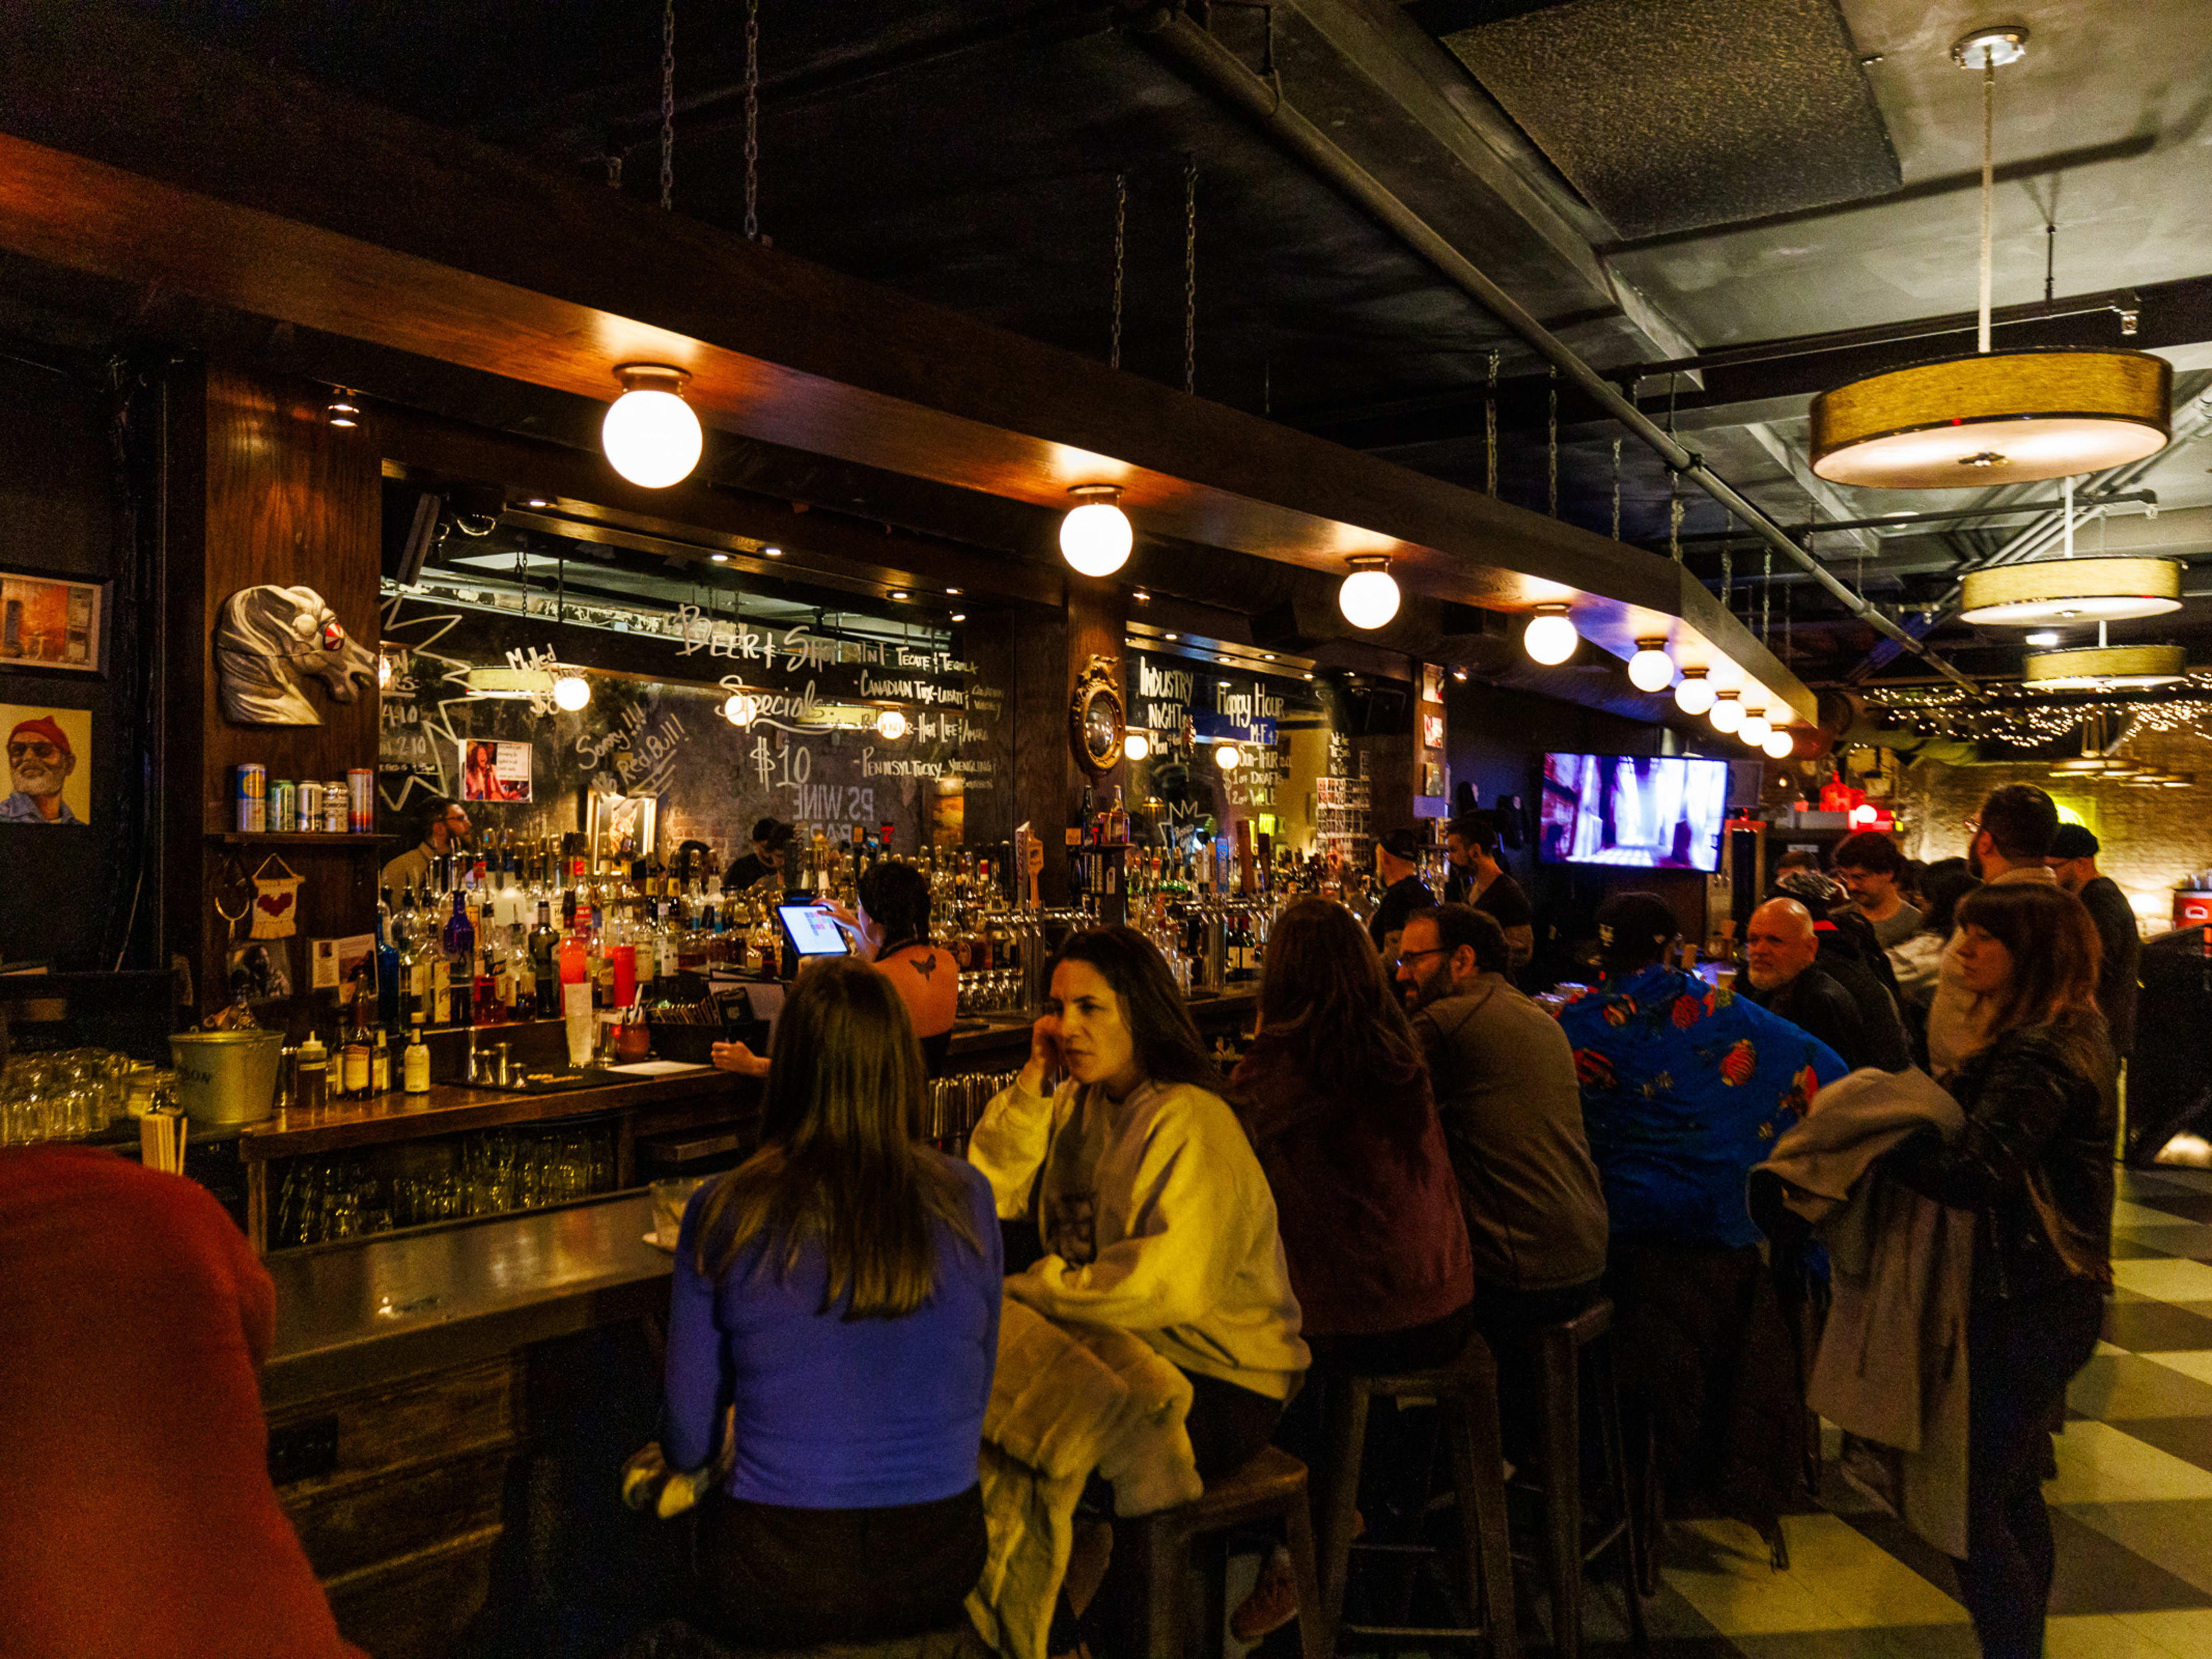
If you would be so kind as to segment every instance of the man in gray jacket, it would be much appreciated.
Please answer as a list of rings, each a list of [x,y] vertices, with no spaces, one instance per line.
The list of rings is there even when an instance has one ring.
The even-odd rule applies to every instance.
[[[1609,1222],[1599,1177],[1588,1148],[1572,1048],[1555,1019],[1505,979],[1510,954],[1504,931],[1489,915],[1457,903],[1412,913],[1406,925],[1395,970],[1427,1054],[1435,1099],[1462,1197],[1476,1273],[1475,1320],[1498,1360],[1506,1413],[1510,1418],[1533,1370],[1532,1332],[1577,1314],[1598,1295],[1607,1258]]]

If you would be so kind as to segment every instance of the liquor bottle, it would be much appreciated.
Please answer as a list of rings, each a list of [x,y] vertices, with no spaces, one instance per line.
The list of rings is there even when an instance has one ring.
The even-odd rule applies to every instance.
[[[1106,836],[1107,843],[1114,845],[1127,845],[1129,840],[1130,828],[1129,817],[1124,806],[1121,787],[1117,785],[1115,788],[1113,803],[1108,815]]]
[[[370,1088],[372,1095],[381,1096],[391,1091],[392,1085],[391,1055],[385,1030],[381,1027],[374,1032],[370,1062],[371,1074]]]
[[[374,982],[376,989],[378,1025],[387,1030],[398,1030],[404,1002],[400,981],[398,954],[392,935],[393,917],[390,888],[383,889],[378,905]]]
[[[400,950],[401,979],[404,988],[401,1018],[410,1023],[419,1014],[427,1024],[433,1012],[431,1003],[433,988],[432,954],[425,946],[419,930],[410,929]]]
[[[452,915],[444,929],[444,960],[447,967],[450,1002],[447,1023],[463,1028],[473,1023],[473,997],[475,984],[476,930],[466,915],[465,895],[455,893]]]
[[[411,1016],[410,1039],[403,1056],[403,1091],[410,1095],[426,1095],[430,1086],[429,1054],[423,1041],[424,1016],[419,1011]]]
[[[529,954],[532,970],[536,1018],[547,1020],[560,1016],[560,1001],[555,951],[559,936],[550,924],[550,899],[541,898],[538,907],[537,924],[529,935]]]
[[[367,1009],[374,982],[366,972],[357,975],[352,1028],[343,1053],[341,1066],[341,1090],[349,1098],[365,1097],[370,1091],[370,1060],[372,1044]]]

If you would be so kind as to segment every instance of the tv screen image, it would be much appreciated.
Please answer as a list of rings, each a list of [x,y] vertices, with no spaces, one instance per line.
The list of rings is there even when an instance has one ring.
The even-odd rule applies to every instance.
[[[1709,872],[1717,871],[1729,791],[1729,764],[1725,760],[1552,753],[1545,757],[1543,797],[1539,817],[1539,854],[1545,861]]]

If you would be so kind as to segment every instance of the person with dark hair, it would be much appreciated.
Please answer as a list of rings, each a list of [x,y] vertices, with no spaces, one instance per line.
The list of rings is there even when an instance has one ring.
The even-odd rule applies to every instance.
[[[1510,946],[1494,916],[1465,905],[1449,904],[1409,919],[1396,968],[1398,984],[1414,1010],[1413,1027],[1424,1048],[1468,1219],[1477,1283],[1474,1318],[1498,1360],[1506,1427],[1520,1444],[1533,1418],[1534,1333],[1539,1327],[1572,1317],[1595,1299],[1604,1269],[1608,1229],[1605,1201],[1584,1132],[1573,1051],[1558,1023],[1507,981]]]
[[[1819,964],[1819,935],[1811,913],[1795,898],[1775,898],[1754,909],[1747,927],[1744,945],[1745,972],[1752,1000],[1828,1045],[1851,1070],[1867,1066],[1898,1071],[1911,1064],[1909,1038],[1887,994],[1878,1000],[1879,1021],[1869,1020],[1848,990]]]
[[[1418,845],[1412,830],[1398,829],[1382,836],[1376,842],[1376,874],[1383,892],[1368,926],[1370,938],[1379,955],[1388,957],[1395,950],[1395,938],[1412,910],[1433,905],[1434,896],[1418,875]]]
[[[883,860],[870,865],[856,883],[856,909],[849,912],[831,904],[823,907],[853,939],[855,954],[885,975],[905,1003],[933,1076],[942,1071],[957,1011],[958,969],[950,952],[933,944],[929,935],[933,900],[928,879],[913,866]]]
[[[2040,1654],[2054,1564],[2053,1534],[2039,1483],[2049,1451],[2048,1431],[2072,1379],[2094,1351],[2111,1280],[2114,1064],[2095,999],[2100,945],[2087,911],[2055,887],[1992,882],[1963,901],[1945,971],[1981,1003],[1980,1043],[1951,1072],[1948,1088],[1966,1114],[1964,1132],[1948,1144],[1932,1130],[1920,1132],[1883,1159],[1884,1172],[1944,1206],[1976,1213],[1966,1366],[1968,1407],[1966,1557],[1955,1562],[1960,1590],[1984,1654],[2006,1659]]]
[[[990,1102],[970,1139],[969,1158],[990,1181],[1001,1220],[1034,1222],[1046,1254],[1006,1282],[1006,1294],[1056,1321],[1117,1326],[1139,1336],[1190,1378],[1194,1396],[1187,1424],[1201,1480],[1213,1480],[1242,1465],[1267,1443],[1310,1362],[1267,1179],[1224,1093],[1224,1085],[1158,951],[1134,929],[1115,926],[1075,933],[1052,964],[1048,1012],[1035,1024],[1030,1055],[1014,1084]]]
[[[1475,1282],[1460,1195],[1418,1043],[1367,937],[1341,904],[1310,896],[1292,902],[1272,925],[1259,996],[1258,1036],[1234,1075],[1243,1121],[1275,1200],[1284,1252],[1312,1361],[1306,1384],[1290,1407],[1275,1438],[1310,1465],[1309,1496],[1317,1505],[1326,1487],[1329,1443],[1324,1424],[1327,1398],[1343,1376],[1425,1370],[1454,1360],[1467,1344]],[[1239,1640],[1250,1641],[1295,1615],[1295,1590],[1286,1559],[1273,1559],[1234,1626]]]
[[[2045,792],[2028,784],[2002,785],[1987,797],[1978,817],[1968,821],[1967,869],[1986,885],[2027,884],[2056,886],[2056,878],[2046,862],[2059,822],[2056,805]],[[1927,1026],[1929,1068],[1939,1082],[1987,1041],[1985,1000],[1968,988],[1953,960],[1960,943],[1955,933],[1940,963]]]
[[[2132,908],[2117,884],[2097,870],[2100,840],[2084,825],[2063,822],[2054,833],[2047,861],[2060,887],[2080,899],[2096,927],[2101,947],[2097,1000],[2106,1018],[2114,1052],[2124,1060],[2134,1048],[2142,935]]]
[[[1917,929],[1923,912],[1905,900],[1899,887],[1906,866],[1901,852],[1888,836],[1869,830],[1850,834],[1837,845],[1832,856],[1832,870],[1849,892],[1857,911],[1872,927],[1878,943],[1885,949],[1893,947]]]
[[[459,801],[434,796],[421,811],[421,839],[416,847],[388,861],[380,870],[380,884],[398,893],[410,886],[427,892],[436,860],[453,854],[464,847],[472,825],[465,809]]]
[[[724,875],[723,888],[726,892],[741,893],[771,878],[787,884],[790,872],[782,868],[784,857],[797,832],[793,826],[769,816],[759,819],[751,830],[751,852],[732,861]]]
[[[1517,973],[1533,957],[1534,937],[1532,907],[1523,889],[1503,867],[1498,855],[1500,834],[1496,813],[1479,812],[1452,820],[1447,830],[1448,863],[1450,869],[1444,896],[1447,902],[1466,903],[1494,917],[1504,933],[1512,953],[1507,973]]]
[[[735,1408],[727,1472],[702,1501],[695,1548],[699,1621],[721,1642],[761,1650],[892,1641],[964,1626],[963,1601],[984,1567],[988,1543],[977,1473],[982,1422],[996,1361],[1003,1261],[989,1185],[979,1173],[924,1145],[927,1085],[905,1007],[884,976],[854,961],[817,964],[796,982],[779,1018],[763,1100],[763,1146],[746,1163],[702,1187],[687,1206],[676,1253],[665,1364],[664,1455],[672,1469],[708,1466],[725,1410]]]

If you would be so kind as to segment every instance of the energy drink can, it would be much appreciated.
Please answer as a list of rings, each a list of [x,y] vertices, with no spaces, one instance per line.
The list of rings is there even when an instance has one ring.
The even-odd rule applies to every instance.
[[[272,781],[268,787],[266,820],[273,829],[288,831],[297,823],[296,785],[291,781]]]
[[[298,816],[295,827],[301,833],[314,833],[322,831],[324,815],[324,785],[312,779],[299,782],[297,793]]]
[[[241,833],[263,833],[267,830],[266,815],[267,773],[264,766],[249,763],[238,766],[235,769],[234,797],[237,829]]]
[[[324,821],[321,828],[328,833],[342,835],[347,833],[350,813],[349,793],[344,780],[337,778],[325,784],[324,791]]]
[[[350,769],[346,775],[349,797],[349,830],[356,834],[369,834],[374,830],[374,770],[365,769]]]

